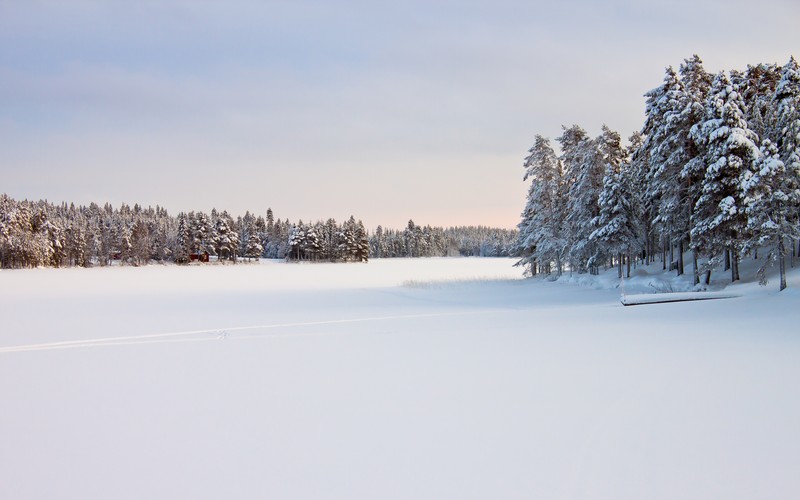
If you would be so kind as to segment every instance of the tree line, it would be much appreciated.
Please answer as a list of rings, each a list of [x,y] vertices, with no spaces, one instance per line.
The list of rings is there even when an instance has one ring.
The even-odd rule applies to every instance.
[[[657,259],[681,276],[685,271],[685,254],[692,260],[693,284],[708,284],[714,268],[731,272],[731,281],[739,280],[739,262],[744,256],[764,257],[757,275],[764,284],[767,264],[778,261],[781,291],[786,287],[785,270],[787,256],[794,259],[800,251],[800,70],[793,56],[783,67],[764,63],[712,75],[706,71],[698,55],[684,60],[677,71],[668,66],[662,85],[646,93],[645,120],[641,130],[633,133],[625,147],[619,134],[604,125],[600,137],[591,137],[579,125],[567,126],[556,140],[561,151],[557,155],[549,139],[537,135],[524,161],[525,177],[531,184],[519,227],[518,249],[528,273],[561,275],[566,269],[580,273],[597,273],[601,267],[616,266],[620,277],[638,262],[651,263]]]
[[[212,210],[209,215],[201,211],[183,212],[171,217],[164,208],[122,204],[116,208],[107,203],[101,207],[96,202],[84,207],[66,203],[56,204],[45,201],[17,201],[4,194],[0,198],[0,268],[104,266],[113,264],[143,265],[153,262],[172,262],[180,264],[211,261],[236,262],[242,259],[273,258],[297,261],[364,262],[371,258],[446,256],[459,255],[508,256],[516,245],[517,235],[515,230],[474,227],[443,228],[417,225],[411,220],[404,230],[383,229],[380,225],[371,235],[361,222],[352,216],[341,224],[332,219],[310,223],[277,219],[269,208],[264,216],[249,213],[235,218],[226,211]]]

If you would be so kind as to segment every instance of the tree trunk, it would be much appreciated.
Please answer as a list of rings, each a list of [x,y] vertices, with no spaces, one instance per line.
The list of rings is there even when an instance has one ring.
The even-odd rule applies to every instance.
[[[631,256],[630,252],[628,252],[627,257],[627,278],[630,278],[631,266]]]
[[[728,249],[724,250],[724,266],[723,271],[727,271],[727,270],[731,269],[731,264],[730,251],[731,250]]]
[[[731,264],[732,282],[738,281],[740,280],[739,269],[739,263],[738,252],[733,248],[730,250]]]
[[[693,282],[694,286],[699,284],[699,279],[698,258],[698,254],[696,249],[692,249],[693,265]]]
[[[674,253],[674,245],[672,240],[670,237],[669,248],[669,267],[671,271],[672,269],[673,263],[675,262]]]
[[[680,276],[684,274],[684,260],[683,256],[684,250],[684,242],[682,238],[678,244],[678,251],[677,272],[677,276]]]
[[[786,254],[783,238],[781,238],[778,243],[778,253],[780,277],[780,291],[784,290],[787,286],[786,280],[785,257],[785,252]]]
[[[647,255],[648,263],[651,264],[655,262],[655,242],[653,237],[652,237],[648,239],[648,244]]]

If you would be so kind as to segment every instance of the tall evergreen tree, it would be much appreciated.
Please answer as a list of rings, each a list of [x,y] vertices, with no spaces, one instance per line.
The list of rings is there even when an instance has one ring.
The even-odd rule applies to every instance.
[[[219,214],[217,214],[214,225],[215,229],[214,250],[219,260],[230,260],[236,263],[239,248],[238,235],[234,227],[232,219],[226,210]]]
[[[800,68],[793,56],[781,70],[781,77],[774,94],[773,105],[775,112],[775,130],[774,135],[779,155],[784,164],[786,171],[785,181],[789,190],[800,188]],[[800,226],[800,203],[790,201],[788,217],[791,223]],[[796,251],[800,254],[800,242]]]
[[[762,284],[766,284],[766,266],[770,260],[777,260],[779,264],[780,282],[780,291],[786,288],[785,258],[787,253],[785,241],[800,238],[800,228],[792,218],[792,208],[800,203],[800,189],[792,174],[785,167],[776,148],[769,139],[765,139],[761,148],[762,155],[755,163],[752,173],[746,172],[742,183],[745,197],[744,201],[750,238],[745,243],[745,249],[762,247],[766,246],[769,250],[765,264],[757,271]]]
[[[589,235],[589,239],[598,242],[598,248],[602,253],[617,257],[619,278],[623,275],[623,261],[627,258],[629,275],[631,255],[640,249],[640,243],[638,237],[640,229],[637,215],[635,211],[637,206],[630,181],[630,166],[624,162],[626,153],[621,143],[619,134],[603,125],[603,133],[599,139],[599,150],[605,166],[605,174],[603,180],[603,187],[598,198],[599,212],[591,223],[596,229]]]
[[[557,276],[561,275],[566,242],[563,235],[564,215],[564,201],[562,197],[562,177],[561,164],[552,147],[549,140],[538,134],[524,162],[525,172],[523,180],[530,180],[531,184],[529,189],[527,202],[522,214],[522,219],[519,225],[519,243],[523,256],[520,264],[528,265],[528,272],[533,275],[537,274],[540,270],[546,274],[552,273],[551,264],[555,266],[555,272]]]
[[[655,217],[654,206],[647,194],[648,180],[650,167],[643,150],[644,136],[636,130],[629,138],[630,163],[628,173],[630,188],[633,195],[633,210],[638,219],[639,233],[638,237],[641,245],[641,257],[645,261],[651,257],[655,247],[652,236],[652,222]]]
[[[776,87],[781,76],[781,70],[776,64],[760,64],[748,66],[739,82],[734,82],[745,103],[745,117],[751,130],[762,139],[771,137],[770,126],[774,121],[774,111],[771,103]]]
[[[649,202],[654,209],[652,224],[658,233],[659,240],[670,247],[670,262],[676,262],[678,275],[683,274],[683,243],[688,240],[689,230],[690,207],[686,200],[688,196],[688,181],[680,175],[689,159],[689,132],[693,123],[686,119],[692,115],[685,113],[689,100],[683,85],[672,68],[668,67],[662,86],[648,93],[647,110],[647,118],[643,131],[647,138],[643,145],[648,165],[648,176],[649,180],[646,191]],[[677,245],[678,249],[677,260],[672,257],[672,251]]]
[[[741,181],[747,171],[751,171],[759,152],[755,143],[758,139],[748,127],[744,117],[743,100],[724,73],[719,73],[715,79],[706,104],[706,112],[703,121],[692,129],[693,138],[705,148],[704,162],[706,166],[701,197],[697,200],[692,222],[692,241],[696,248],[706,251],[710,256],[711,266],[727,251],[730,260],[732,281],[739,280],[738,261],[740,237],[746,228],[746,222]]]
[[[176,242],[174,253],[173,253],[175,261],[180,264],[188,263],[190,259],[190,250],[191,238],[186,214],[182,212],[178,214],[178,224]]]
[[[566,170],[566,177],[571,182],[567,187],[567,200],[565,214],[571,268],[582,272],[587,271],[597,274],[600,256],[598,252],[599,248],[589,237],[596,227],[594,226],[595,218],[599,213],[598,199],[602,188],[605,170],[602,156],[599,149],[599,140],[582,137],[582,129],[566,129],[559,141],[562,145],[562,157]]]
[[[354,253],[354,259],[358,262],[367,262],[369,258],[369,237],[362,221],[358,219],[355,229],[355,237],[356,245]]]
[[[242,239],[244,250],[241,254],[250,259],[257,259],[261,257],[264,251],[261,241],[261,237],[265,228],[265,224],[262,217],[253,217],[248,211],[242,221],[243,230],[241,236],[247,240]],[[261,230],[258,229],[260,225]]]
[[[698,264],[699,246],[691,242],[691,230],[696,202],[701,195],[705,170],[705,146],[696,141],[691,132],[694,127],[703,120],[705,113],[705,104],[709,94],[713,78],[704,68],[701,59],[696,54],[685,60],[680,67],[681,83],[684,90],[684,108],[680,115],[681,133],[685,132],[686,140],[684,144],[686,155],[686,161],[680,176],[685,188],[685,209],[684,214],[688,214],[686,229],[693,257],[693,281],[696,286],[699,282],[699,268]]]
[[[774,96],[774,106],[776,114],[776,130],[775,137],[778,149],[782,160],[787,164],[791,155],[796,154],[800,155],[800,69],[793,56],[788,63],[782,68],[780,81],[777,85]]]

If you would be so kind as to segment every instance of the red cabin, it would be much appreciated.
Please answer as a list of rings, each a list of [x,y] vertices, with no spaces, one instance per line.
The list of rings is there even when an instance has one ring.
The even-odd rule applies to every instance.
[[[190,262],[195,262],[195,261],[204,263],[208,263],[209,261],[209,254],[208,252],[204,252],[202,253],[193,253],[189,255]]]

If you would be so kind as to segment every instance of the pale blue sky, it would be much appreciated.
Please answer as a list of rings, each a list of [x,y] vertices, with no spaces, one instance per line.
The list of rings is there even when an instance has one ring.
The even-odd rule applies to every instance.
[[[791,54],[800,57],[800,5],[789,0],[641,2],[435,1],[375,2],[341,1],[167,1],[119,2],[0,0],[0,191],[15,197],[59,201],[161,204],[172,212],[218,208],[241,214],[248,209],[261,215],[271,206],[278,217],[313,219],[357,215],[369,226],[403,227],[408,219],[439,225],[484,224],[514,227],[526,195],[521,162],[536,133],[556,137],[562,124],[578,123],[597,135],[603,122],[627,136],[643,122],[644,92],[660,84],[664,68],[698,52],[711,72],[761,62],[785,63]]]

